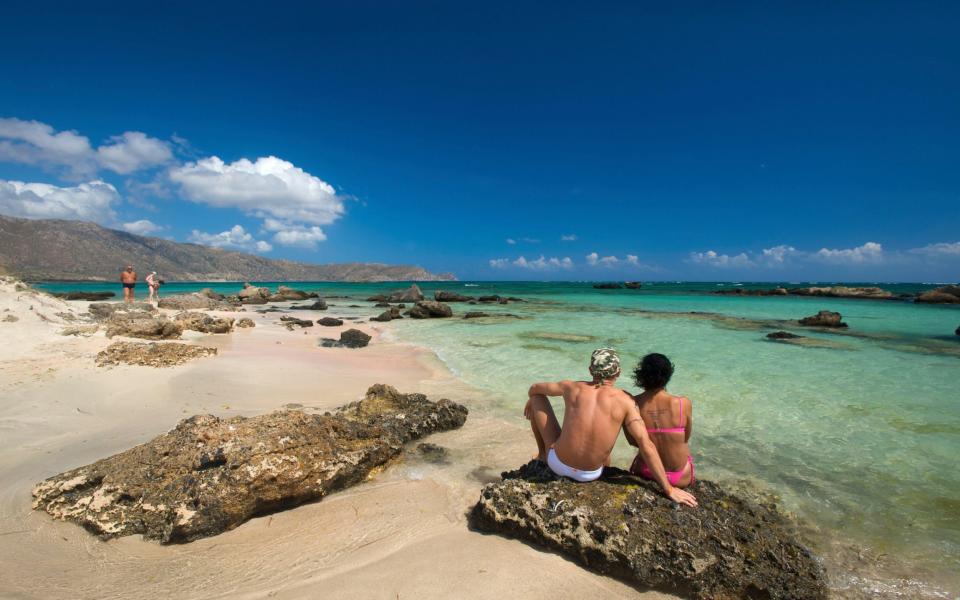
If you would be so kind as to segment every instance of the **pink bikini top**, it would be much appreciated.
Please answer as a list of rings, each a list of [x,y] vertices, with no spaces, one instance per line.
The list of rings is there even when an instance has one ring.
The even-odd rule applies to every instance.
[[[685,425],[683,415],[683,401],[684,397],[677,397],[679,404],[681,426],[670,428],[647,428],[647,433],[685,433]]]

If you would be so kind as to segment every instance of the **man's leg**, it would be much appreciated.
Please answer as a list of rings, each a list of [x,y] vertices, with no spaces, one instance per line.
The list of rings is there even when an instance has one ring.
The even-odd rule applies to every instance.
[[[553,409],[547,397],[543,395],[536,395],[529,398],[529,409],[527,413],[538,447],[538,460],[546,462],[547,451],[557,440],[561,432],[561,428]]]

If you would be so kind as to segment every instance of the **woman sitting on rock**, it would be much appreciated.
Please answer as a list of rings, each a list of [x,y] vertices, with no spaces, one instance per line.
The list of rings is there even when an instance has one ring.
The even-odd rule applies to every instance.
[[[692,429],[692,404],[688,398],[670,395],[665,389],[674,371],[674,366],[664,354],[653,353],[645,356],[634,371],[635,383],[644,390],[634,398],[647,431],[663,463],[669,483],[673,486],[681,488],[691,485],[694,481],[694,467],[688,444]],[[638,452],[629,471],[648,479],[652,479],[652,473]],[[637,446],[631,436],[625,431],[628,443]]]

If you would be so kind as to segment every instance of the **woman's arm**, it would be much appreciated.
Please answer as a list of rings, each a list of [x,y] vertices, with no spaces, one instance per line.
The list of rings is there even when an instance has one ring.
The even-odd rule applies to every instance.
[[[644,462],[652,472],[654,480],[660,485],[666,495],[674,501],[693,507],[698,505],[693,495],[672,486],[667,479],[664,467],[655,446],[650,439],[638,411],[634,406],[625,419],[624,426],[638,443],[639,450]]]
[[[692,432],[693,423],[692,406],[692,402],[688,398],[684,398],[687,404],[685,412],[686,416],[687,414],[685,425],[685,442],[689,442]]]

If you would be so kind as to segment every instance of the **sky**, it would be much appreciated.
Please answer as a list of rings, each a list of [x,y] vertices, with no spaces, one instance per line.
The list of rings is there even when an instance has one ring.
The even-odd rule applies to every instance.
[[[544,280],[952,281],[960,279],[960,8],[957,2],[735,3],[561,2],[360,2],[331,3],[12,3],[5,5],[0,50],[0,215],[88,220],[136,233],[317,263],[363,261],[418,265],[465,279]]]

